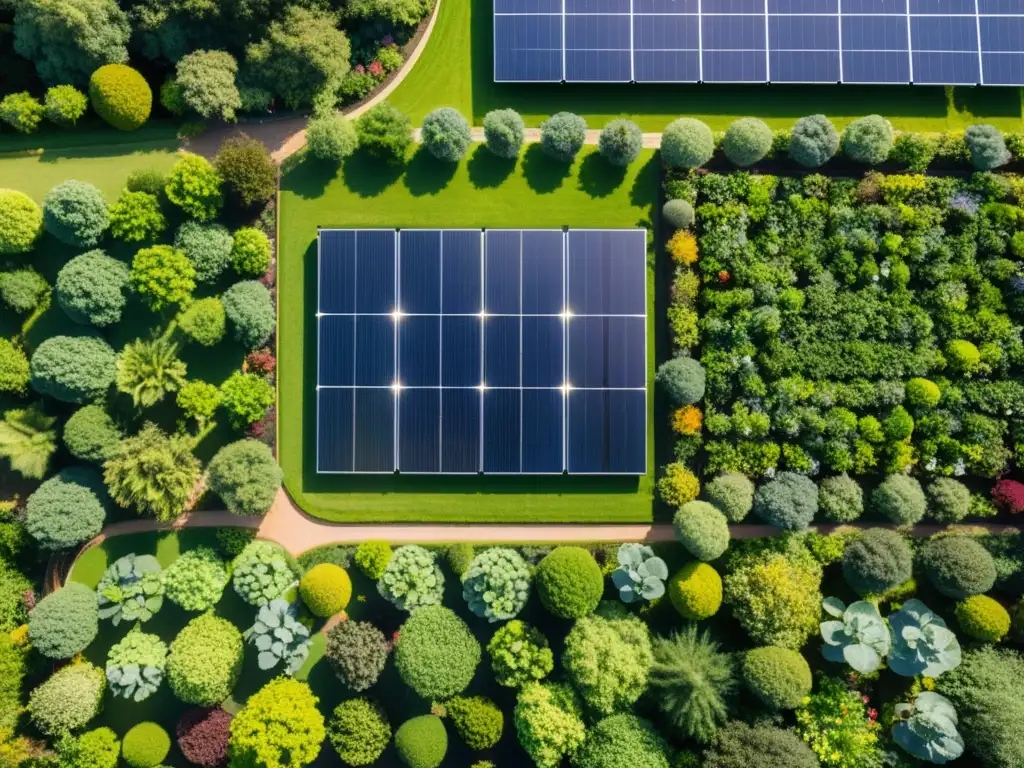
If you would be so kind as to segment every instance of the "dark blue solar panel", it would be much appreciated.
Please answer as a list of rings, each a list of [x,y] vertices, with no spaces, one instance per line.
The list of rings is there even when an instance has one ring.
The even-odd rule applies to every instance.
[[[763,58],[766,43],[765,30],[765,19],[764,15],[754,16],[711,16],[705,15],[702,20],[702,38],[704,50],[760,50]]]
[[[562,16],[508,16],[494,15],[494,36],[495,56],[494,77],[496,81],[527,82],[556,82],[563,79]]]
[[[443,389],[442,394],[441,421],[442,445],[441,450],[441,471],[448,473],[467,473],[480,471],[480,424],[481,394],[479,390],[465,389]]]
[[[764,0],[704,0],[702,7],[702,11],[705,15],[710,14],[764,14]]]
[[[433,473],[440,471],[440,439],[441,389],[402,389],[398,396],[399,416],[399,472]]]
[[[906,0],[843,0],[842,5],[842,11],[843,15],[852,14],[906,14]]]
[[[441,242],[441,233],[437,231],[403,230],[400,234],[400,286],[399,305],[403,313],[436,314],[440,312]]]
[[[487,317],[484,323],[484,365],[483,382],[489,387],[520,387],[520,317]]]
[[[350,231],[325,231],[320,235],[319,280],[319,311],[326,313],[351,313],[355,311],[355,233]]]
[[[522,321],[522,387],[561,387],[564,382],[563,352],[564,348],[564,321],[559,317],[537,317],[523,316]]]
[[[399,347],[399,363],[398,380],[403,387],[439,386],[441,381],[440,370],[441,318],[437,316],[404,316],[398,325]]]
[[[786,51],[808,51],[837,52],[839,43],[839,16],[770,16],[768,20],[769,38],[769,46],[771,50]],[[772,78],[776,80],[776,74],[773,69]]]
[[[905,83],[911,81],[907,20],[905,16],[851,16],[845,14],[849,10],[844,2],[844,15],[841,20],[843,53],[842,58],[844,81],[854,83]],[[885,5],[876,0],[876,5],[860,0],[868,10]],[[905,3],[902,11],[905,15]]]
[[[568,325],[568,380],[574,388],[643,388],[646,382],[645,359],[645,319],[628,317],[573,317]]]
[[[520,314],[520,309],[521,235],[520,231],[487,231],[486,236],[485,259],[485,288],[484,309],[489,314]]]
[[[391,389],[362,389],[353,389],[355,402],[354,407],[355,421],[354,456],[354,472],[394,472],[394,423],[395,397]]]
[[[699,0],[633,0],[633,15],[642,14],[696,14],[699,9]]]
[[[527,314],[561,314],[564,309],[563,276],[563,233],[559,231],[524,231],[522,246],[522,313]]]
[[[697,82],[700,78],[699,35],[699,18],[695,15],[650,15],[634,17],[633,38],[634,79],[639,82]]]
[[[767,0],[769,14],[837,14],[839,10],[839,0]]]
[[[562,14],[562,0],[494,0],[494,14]]]
[[[767,58],[763,50],[752,52],[730,51],[713,51],[705,50],[703,54],[703,81],[708,82],[767,82]]]
[[[355,324],[355,386],[371,387],[376,386],[391,386],[395,381],[394,358],[394,320],[389,316],[357,316]]]
[[[910,66],[908,54],[904,52],[886,52],[844,51],[842,55],[843,69],[843,81],[849,83],[910,83]]]
[[[840,81],[840,56],[838,51],[773,51],[769,53],[771,81],[782,83],[831,83]]]
[[[630,0],[564,0],[564,13],[569,14],[624,14],[628,16],[630,12]]]
[[[567,442],[568,472],[573,473],[641,473],[645,470],[646,414],[645,395],[644,391],[573,390],[568,397]]]
[[[975,0],[909,0],[909,12],[913,15],[934,15],[957,14],[969,15],[973,20],[975,13]]]
[[[520,473],[521,466],[521,391],[514,389],[488,389],[483,394],[484,419],[483,424],[483,447],[484,451],[483,472],[488,473]]]
[[[442,281],[441,296],[442,314],[478,314],[482,308],[482,298],[481,283],[482,277],[481,232],[477,231],[446,231],[443,236],[442,251]]]
[[[479,317],[445,316],[442,320],[442,387],[478,387],[481,382],[481,321]]]
[[[983,77],[986,84],[1009,85],[1017,85],[1024,84],[1024,53],[1021,42],[1024,38],[1024,17],[1015,17],[981,16],[979,21],[981,36]],[[990,0],[988,13],[1009,12],[993,10],[1000,6]],[[1024,14],[1024,8],[1016,8],[1015,12]]]
[[[1024,13],[1024,2],[1021,0],[977,0],[978,13],[983,15],[998,14],[1017,14]]]
[[[325,389],[318,390],[318,424],[317,445],[318,449],[317,472],[351,472],[353,468],[353,389]]]
[[[565,20],[565,79],[572,81],[628,81],[631,77],[630,28],[628,15],[566,15]]]
[[[922,52],[917,51],[913,53],[913,66],[914,82],[921,84],[977,84],[980,80],[980,64],[977,52],[946,53]]]
[[[319,362],[318,383],[324,386],[350,386],[354,384],[354,362],[353,347],[355,328],[355,316],[322,316],[319,321],[319,331],[318,352]]]
[[[634,79],[638,82],[697,82],[700,78],[700,57],[698,51],[635,51],[634,56]]]
[[[568,279],[568,308],[574,315],[601,314],[644,314],[646,303],[646,234],[641,231],[598,231],[574,230],[569,233],[567,261]]]
[[[566,80],[578,82],[622,82],[629,81],[631,77],[631,58],[629,50],[576,50],[567,48],[565,55],[565,64]]]
[[[391,313],[396,307],[395,265],[396,233],[392,230],[361,230],[356,232],[356,256],[355,277],[356,291],[355,312],[360,313]]]
[[[563,395],[560,390],[548,389],[523,389],[522,394],[522,469],[523,473],[560,473],[564,470],[563,453]]]

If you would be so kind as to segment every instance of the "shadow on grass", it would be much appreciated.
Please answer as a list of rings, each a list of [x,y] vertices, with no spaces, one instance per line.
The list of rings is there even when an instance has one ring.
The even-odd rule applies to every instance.
[[[329,183],[337,176],[338,167],[330,163],[318,162],[306,151],[295,163],[294,168],[282,176],[281,185],[281,190],[293,192],[303,199],[316,199],[323,195]]]
[[[359,150],[344,161],[342,168],[343,179],[347,188],[358,196],[366,198],[378,196],[398,181],[406,167],[402,163],[390,164],[374,157],[364,150]]]
[[[523,156],[523,175],[530,189],[539,194],[551,193],[558,189],[571,174],[573,164],[560,162],[546,155],[538,144],[531,144]]]
[[[517,158],[509,159],[499,157],[494,154],[484,145],[480,144],[475,149],[467,165],[470,183],[477,189],[498,187],[508,179],[515,169]]]
[[[450,184],[457,170],[458,163],[443,162],[432,156],[422,145],[415,153],[405,168],[404,185],[414,197],[437,194]]]
[[[595,198],[605,197],[611,194],[622,185],[627,173],[627,168],[613,165],[604,158],[597,152],[593,152],[584,157],[579,170],[578,179],[578,187],[589,196]]]

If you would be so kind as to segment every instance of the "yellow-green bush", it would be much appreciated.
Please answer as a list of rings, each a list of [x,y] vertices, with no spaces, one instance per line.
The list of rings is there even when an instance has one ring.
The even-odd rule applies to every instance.
[[[152,106],[152,91],[144,78],[138,71],[124,64],[107,64],[95,70],[90,78],[89,87],[89,95],[93,108],[100,117],[117,129],[127,131],[135,130],[142,126],[149,118]]]
[[[351,581],[346,571],[336,564],[323,563],[314,567],[302,577],[299,587],[300,596],[307,607],[314,615],[323,618],[331,617],[345,609],[351,599],[352,589]]]
[[[955,609],[956,618],[962,630],[971,637],[983,642],[994,643],[1000,641],[1010,630],[1011,620],[1008,611],[998,602],[994,599],[985,595],[974,595],[958,603]]]
[[[706,563],[692,562],[682,567],[670,580],[668,587],[669,597],[676,610],[685,618],[693,620],[705,619],[717,613],[721,605],[723,590],[721,578],[715,569]]]

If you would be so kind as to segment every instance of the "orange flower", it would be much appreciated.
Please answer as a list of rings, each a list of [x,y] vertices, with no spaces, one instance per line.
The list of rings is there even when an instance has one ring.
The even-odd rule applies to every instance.
[[[698,259],[698,251],[696,238],[690,231],[680,230],[675,233],[669,240],[666,247],[669,255],[675,262],[690,265],[694,264]]]
[[[672,425],[675,432],[684,435],[696,434],[701,430],[702,424],[702,413],[700,409],[692,405],[690,405],[677,409],[673,414],[673,418]]]

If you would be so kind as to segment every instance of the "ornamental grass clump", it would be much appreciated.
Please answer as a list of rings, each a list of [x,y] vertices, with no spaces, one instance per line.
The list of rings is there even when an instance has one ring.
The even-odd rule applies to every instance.
[[[157,691],[163,680],[167,661],[168,647],[157,635],[145,633],[136,629],[131,631],[120,641],[111,647],[106,660],[106,678],[112,694],[117,697],[138,702],[143,701]]]
[[[395,648],[395,665],[403,681],[421,697],[429,701],[447,699],[462,692],[470,684],[481,658],[481,647],[465,623],[452,611],[439,605],[430,605],[417,609],[401,626]]]
[[[407,545],[397,549],[378,581],[378,592],[386,599],[401,610],[412,611],[420,607],[439,604],[443,598],[444,586],[444,577],[433,553],[417,545]]]
[[[491,661],[491,667],[496,681],[503,686],[517,688],[531,682],[543,680],[553,670],[554,658],[547,639],[538,629],[518,620],[512,620],[497,630],[488,644],[486,649]]]
[[[295,564],[281,546],[272,542],[263,540],[255,540],[246,546],[233,563],[232,585],[239,596],[251,605],[262,606],[283,595],[298,579],[298,574]]]
[[[164,572],[164,591],[166,598],[186,611],[207,611],[219,602],[229,578],[226,565],[213,548],[202,546],[181,554]]]
[[[486,550],[475,556],[461,578],[464,598],[473,613],[493,623],[514,618],[525,605],[530,593],[530,569],[520,554],[511,548],[495,547]]]
[[[331,668],[341,683],[353,691],[360,692],[368,689],[376,683],[384,668],[391,649],[387,639],[382,631],[369,622],[348,619],[335,624],[327,633],[326,645],[324,654]]]

